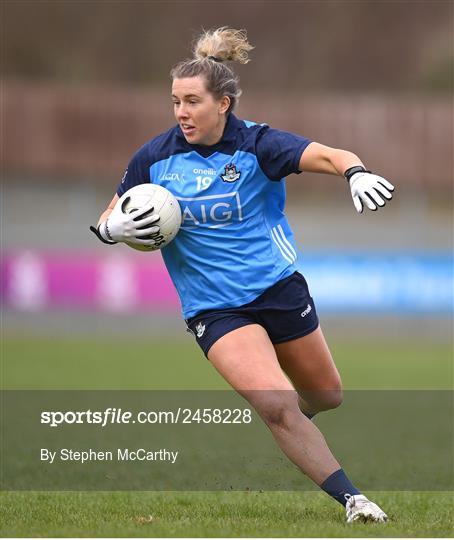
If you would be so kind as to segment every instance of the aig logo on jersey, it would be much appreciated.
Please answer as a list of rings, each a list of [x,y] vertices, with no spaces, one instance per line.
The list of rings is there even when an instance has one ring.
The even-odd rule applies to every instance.
[[[224,174],[220,176],[224,182],[232,183],[240,179],[241,173],[240,171],[237,171],[235,164],[230,163],[224,167]]]
[[[236,221],[243,221],[243,214],[239,192],[230,192],[232,193],[210,195],[195,197],[176,197],[180,204],[182,211],[182,229],[192,229],[196,227],[205,225],[209,228],[221,228],[229,225]]]

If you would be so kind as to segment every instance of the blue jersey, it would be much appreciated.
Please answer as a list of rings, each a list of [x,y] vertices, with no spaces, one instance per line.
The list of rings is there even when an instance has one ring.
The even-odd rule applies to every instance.
[[[299,160],[310,141],[303,137],[238,119],[230,113],[221,141],[213,146],[190,145],[185,139],[180,127],[176,126],[146,143],[133,157],[117,192],[119,196],[135,185],[151,182],[161,185],[171,191],[179,202],[182,210],[182,223],[180,231],[172,242],[161,250],[165,264],[180,297],[184,317],[188,318],[207,310],[239,306],[250,302],[278,281],[295,272],[297,255],[293,234],[284,213],[285,197],[284,177],[291,173],[299,173]]]

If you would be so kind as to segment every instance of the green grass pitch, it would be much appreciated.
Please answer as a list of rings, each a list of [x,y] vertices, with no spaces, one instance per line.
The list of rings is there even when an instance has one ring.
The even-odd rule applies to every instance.
[[[322,493],[312,492],[3,492],[1,496],[0,535],[4,536],[73,537],[210,537],[214,536],[307,537],[444,537],[453,535],[453,492],[368,492],[389,514],[390,522],[384,525],[346,525],[342,508]],[[2,383],[4,389],[223,389],[228,387],[191,341],[117,340],[20,338],[7,335],[2,344]],[[450,344],[402,341],[398,343],[335,343],[331,346],[346,389],[448,389],[452,387],[453,368]]]

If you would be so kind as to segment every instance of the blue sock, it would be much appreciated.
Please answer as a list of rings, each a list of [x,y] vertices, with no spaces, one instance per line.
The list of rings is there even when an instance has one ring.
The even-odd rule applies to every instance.
[[[330,475],[319,487],[345,507],[346,503],[345,494],[356,495],[361,493],[352,484],[346,475],[343,469],[339,469]]]

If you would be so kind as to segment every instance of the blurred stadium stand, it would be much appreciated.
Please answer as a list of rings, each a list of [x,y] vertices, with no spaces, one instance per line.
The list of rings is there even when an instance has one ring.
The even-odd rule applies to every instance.
[[[3,159],[6,170],[60,177],[59,182],[71,183],[69,178],[89,175],[100,180],[109,178],[109,186],[115,186],[115,177],[120,178],[129,158],[145,141],[166,130],[174,124],[169,93],[152,90],[123,90],[107,87],[72,88],[59,85],[3,82],[3,129],[8,135],[3,144]],[[278,97],[266,95],[244,96],[238,111],[238,116],[261,123],[265,122],[274,127],[303,134],[313,140],[332,146],[354,150],[366,162],[380,169],[382,174],[394,178],[399,185],[408,184],[433,190],[449,189],[452,178],[452,142],[453,138],[452,101],[449,96],[420,97],[378,96],[354,93],[350,95],[334,95],[298,97],[292,96]]]

